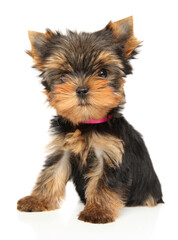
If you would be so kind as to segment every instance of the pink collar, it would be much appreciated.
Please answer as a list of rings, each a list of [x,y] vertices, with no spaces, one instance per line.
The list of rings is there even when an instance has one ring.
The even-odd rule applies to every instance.
[[[105,122],[109,121],[107,120],[112,118],[112,115],[107,116],[109,117],[106,116],[98,120],[94,119],[90,119],[86,121],[80,122],[82,124],[96,124]]]

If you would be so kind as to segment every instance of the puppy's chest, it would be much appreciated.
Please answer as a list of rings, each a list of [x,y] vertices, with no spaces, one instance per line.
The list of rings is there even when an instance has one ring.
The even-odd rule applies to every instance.
[[[104,161],[105,163],[111,167],[118,165],[122,163],[122,156],[124,152],[124,145],[122,140],[116,137],[109,134],[102,134],[95,132],[84,134],[79,130],[77,129],[75,132],[69,133],[66,135],[63,141],[63,149],[68,150],[69,150],[75,155],[79,156],[81,161],[84,166],[87,162],[87,159],[90,157],[95,158],[100,161]]]

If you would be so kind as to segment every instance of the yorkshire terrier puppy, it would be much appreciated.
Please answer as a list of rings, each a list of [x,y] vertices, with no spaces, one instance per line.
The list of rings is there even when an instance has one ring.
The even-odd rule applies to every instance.
[[[125,102],[124,85],[126,75],[132,73],[132,68],[129,61],[137,53],[136,49],[141,42],[134,36],[133,27],[133,18],[129,17],[113,23],[111,22],[103,29],[93,33],[79,33],[68,31],[66,35],[48,30],[44,33],[29,31],[29,37],[32,49],[28,53],[33,59],[35,63],[34,67],[40,70],[43,85],[50,105],[56,109],[57,115],[51,120],[51,130],[54,136],[53,141],[48,145],[50,153],[38,178],[35,186],[30,196],[25,197],[18,201],[17,207],[19,211],[32,212],[54,210],[58,208],[61,200],[65,195],[65,187],[69,179],[73,181],[81,200],[85,205],[84,209],[79,215],[79,220],[94,223],[104,223],[113,222],[117,217],[121,209],[125,206],[154,206],[163,202],[162,197],[161,185],[155,172],[147,149],[141,136],[126,120],[121,113],[122,106]]]

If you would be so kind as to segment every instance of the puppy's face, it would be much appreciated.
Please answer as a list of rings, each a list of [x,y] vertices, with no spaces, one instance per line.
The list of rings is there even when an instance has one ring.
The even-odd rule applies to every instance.
[[[29,53],[33,58],[36,63],[35,67],[41,70],[42,83],[45,87],[45,91],[48,97],[50,105],[54,107],[59,115],[65,117],[75,124],[90,119],[99,119],[105,116],[114,108],[124,103],[124,91],[123,89],[124,81],[123,77],[127,74],[131,73],[131,68],[128,61],[130,57],[134,54],[134,49],[141,43],[133,36],[133,27],[132,16],[114,23],[109,23],[103,30],[92,33],[81,33],[79,34],[69,31],[66,36],[59,33],[54,33],[49,30],[45,33],[29,32],[29,37],[32,45],[32,49]]]

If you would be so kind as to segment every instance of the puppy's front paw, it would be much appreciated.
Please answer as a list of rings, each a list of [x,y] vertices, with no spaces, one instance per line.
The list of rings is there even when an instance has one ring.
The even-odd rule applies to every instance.
[[[111,213],[111,212],[108,211],[100,208],[93,208],[95,209],[91,208],[93,209],[84,209],[80,214],[78,218],[80,220],[85,222],[96,223],[103,223],[101,224],[112,222],[115,220]]]
[[[33,196],[27,196],[21,199],[17,202],[17,208],[19,211],[28,212],[36,212],[47,211],[48,209],[47,204],[43,201],[41,201],[37,198]]]

